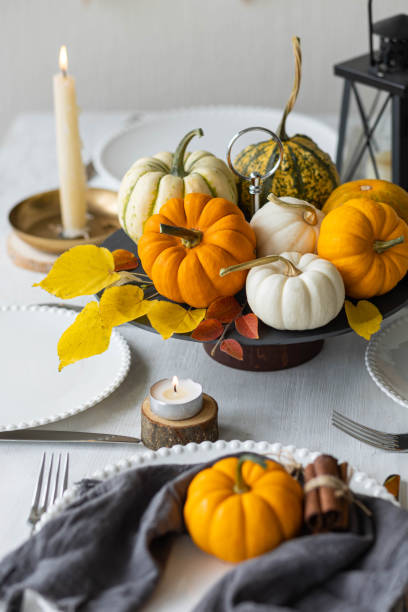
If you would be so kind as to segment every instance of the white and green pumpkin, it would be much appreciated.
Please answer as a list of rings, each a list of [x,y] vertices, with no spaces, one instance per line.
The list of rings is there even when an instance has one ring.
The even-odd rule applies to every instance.
[[[189,193],[202,193],[217,197],[222,197],[236,204],[238,200],[236,181],[234,176],[224,161],[205,151],[196,151],[192,153],[186,153],[186,148],[194,136],[202,137],[203,133],[202,129],[195,129],[186,134],[179,144],[174,154],[169,152],[158,153],[152,157],[141,158],[135,162],[123,177],[118,196],[118,208],[119,220],[124,230],[136,243],[143,234],[144,224],[151,215],[158,213],[162,205],[170,199],[175,197],[182,198]]]

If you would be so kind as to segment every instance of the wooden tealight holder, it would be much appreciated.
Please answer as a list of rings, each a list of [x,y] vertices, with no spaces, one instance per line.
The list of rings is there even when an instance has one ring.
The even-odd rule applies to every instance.
[[[214,398],[204,393],[203,394],[203,406],[200,412],[191,418],[184,420],[168,420],[161,417],[156,414],[151,410],[149,396],[143,401],[141,412],[141,438],[143,443],[152,450],[156,450],[162,447],[169,447],[179,444],[184,445],[190,442],[199,443],[205,441],[209,441],[213,442],[218,440],[218,405]]]

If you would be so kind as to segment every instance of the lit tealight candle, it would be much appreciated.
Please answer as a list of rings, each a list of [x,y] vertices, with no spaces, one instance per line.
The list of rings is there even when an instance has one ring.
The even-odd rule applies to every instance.
[[[202,394],[202,386],[190,379],[179,379],[175,375],[172,379],[163,379],[153,384],[150,390],[150,406],[152,411],[159,416],[165,419],[172,420],[182,420],[191,418],[201,410],[203,401]]]

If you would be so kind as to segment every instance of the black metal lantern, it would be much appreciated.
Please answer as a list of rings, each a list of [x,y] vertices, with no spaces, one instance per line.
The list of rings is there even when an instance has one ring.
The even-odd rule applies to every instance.
[[[392,105],[392,127],[391,131],[392,143],[392,181],[408,190],[408,15],[402,14],[373,23],[372,16],[372,0],[368,0],[369,42],[369,53],[334,66],[335,75],[345,78],[341,108],[336,165],[344,181],[351,181],[367,149],[371,159],[376,177],[380,178],[374,152],[373,135],[389,103]],[[351,92],[354,95],[363,127],[364,137],[353,153],[348,169],[343,170],[343,156]],[[377,93],[371,111],[367,113],[357,87],[357,83],[367,85],[376,89]],[[375,36],[379,36],[379,47],[374,49]],[[386,94],[379,105],[381,93]],[[374,111],[379,108],[376,117]]]

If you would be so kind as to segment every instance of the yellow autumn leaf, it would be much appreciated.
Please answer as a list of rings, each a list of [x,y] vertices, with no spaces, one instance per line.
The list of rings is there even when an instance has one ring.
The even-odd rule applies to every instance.
[[[112,328],[104,325],[101,318],[98,303],[92,302],[85,306],[83,310],[77,315],[74,322],[62,335],[58,343],[58,354],[60,361],[59,372],[65,367],[78,361],[104,352],[109,346]]]
[[[119,273],[115,272],[115,265],[113,255],[108,249],[91,245],[82,245],[70,249],[61,255],[55,262],[49,273],[40,283],[34,284],[34,286],[40,286],[50,293],[60,298],[65,299],[94,294],[120,279]]]
[[[148,313],[148,317],[152,327],[158,331],[164,339],[168,339],[175,333],[186,333],[194,330],[203,319],[206,313],[206,309],[195,309],[187,310],[181,306],[167,301],[160,301],[154,300]]]
[[[133,285],[123,285],[109,288],[105,290],[101,298],[99,307],[103,324],[107,327],[117,326],[140,317],[148,313],[153,303],[144,299],[144,293],[142,289]]]
[[[380,329],[383,318],[377,307],[369,301],[365,300],[358,301],[357,305],[352,304],[349,300],[345,300],[345,309],[349,325],[357,334],[368,340],[370,340],[372,334],[376,333]]]

